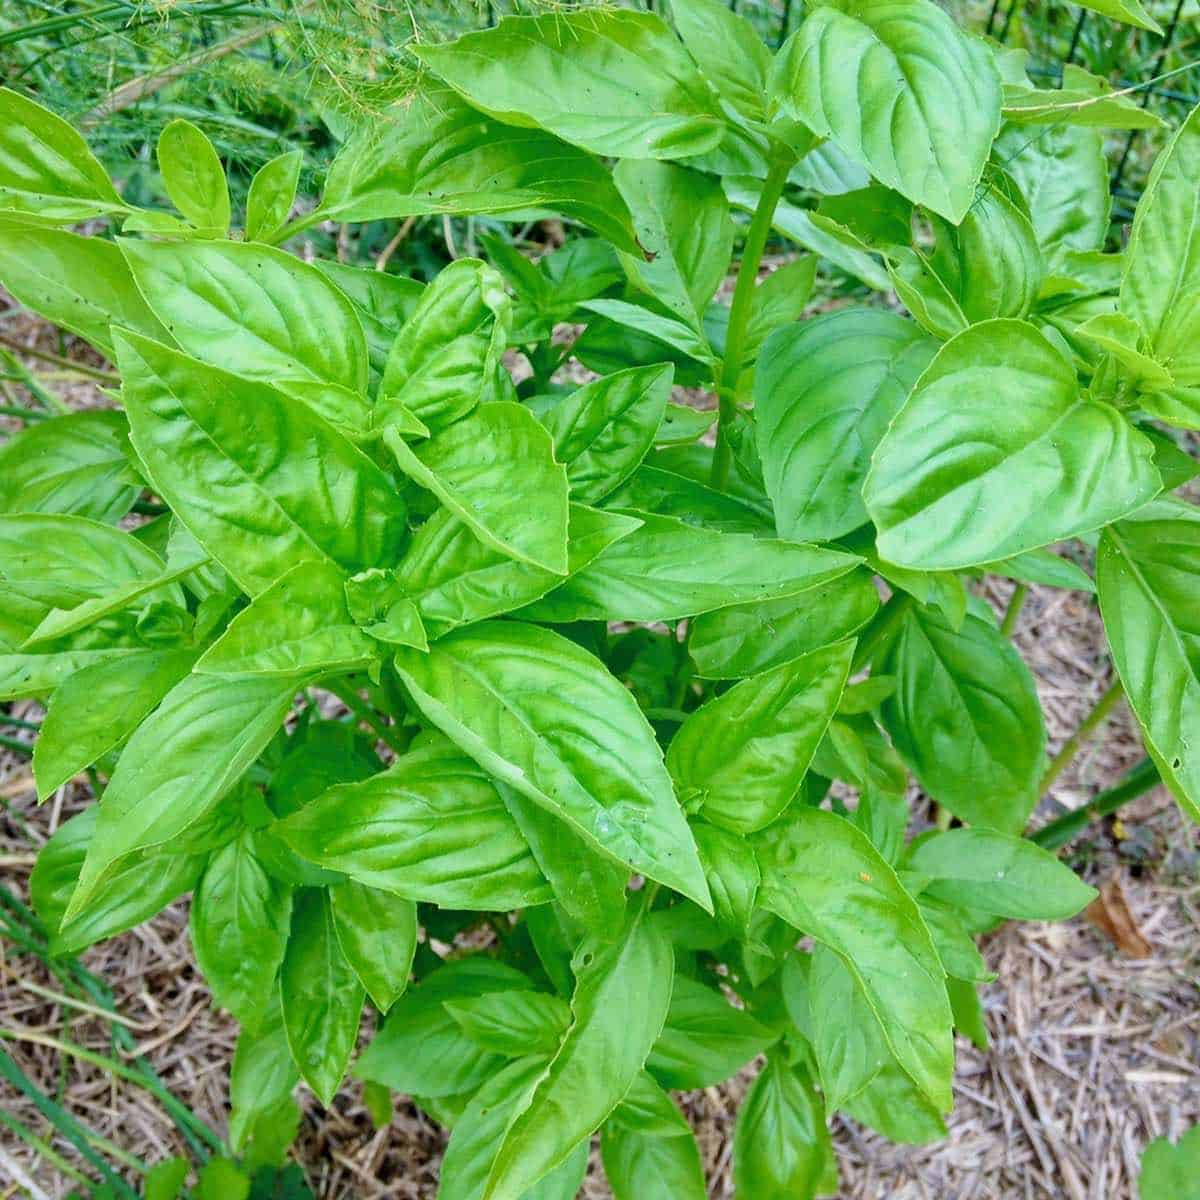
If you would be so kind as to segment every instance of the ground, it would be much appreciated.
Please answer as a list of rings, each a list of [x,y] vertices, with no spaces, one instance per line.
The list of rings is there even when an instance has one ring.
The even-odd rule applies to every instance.
[[[956,1104],[947,1141],[921,1148],[895,1146],[844,1121],[836,1125],[844,1200],[1138,1200],[1134,1182],[1140,1150],[1156,1135],[1176,1136],[1200,1119],[1200,862],[1196,833],[1160,788],[1075,841],[1066,857],[1089,881],[1123,894],[1150,956],[1133,958],[1084,917],[1059,925],[1011,925],[985,939],[984,952],[998,979],[985,992],[985,1008],[992,1045],[985,1052],[960,1041]],[[225,1090],[236,1027],[214,1011],[190,952],[185,898],[145,926],[88,951],[82,961],[113,990],[117,1011],[135,1046],[121,1061],[143,1054],[175,1095],[217,1130],[226,1126]],[[159,1102],[144,1089],[58,1050],[62,1040],[106,1055],[113,1053],[109,1021],[58,1002],[59,984],[38,959],[0,941],[0,1042],[29,1077],[119,1149],[150,1163],[179,1151],[178,1135]],[[444,1137],[436,1125],[401,1102],[389,1127],[375,1131],[352,1083],[324,1111],[309,1095],[296,1155],[318,1197],[433,1200]],[[1054,750],[1073,729],[1110,682],[1097,609],[1087,596],[1034,588],[1018,622],[1017,644],[1036,675]],[[86,784],[70,785],[38,809],[26,759],[0,751],[0,881],[24,897],[37,846],[88,801]],[[1122,704],[1059,780],[1038,819],[1085,802],[1141,757],[1139,741]],[[731,1196],[730,1157],[734,1112],[752,1071],[730,1084],[681,1097],[699,1137],[714,1198]],[[0,1200],[13,1196],[65,1197],[70,1179],[0,1127]],[[36,1131],[46,1129],[32,1104],[0,1080],[0,1108]],[[609,1196],[595,1162],[584,1195]],[[994,580],[987,598],[1002,608],[1012,585]],[[54,349],[45,328],[30,327],[22,335]],[[80,1161],[70,1147],[53,1143],[69,1164]]]

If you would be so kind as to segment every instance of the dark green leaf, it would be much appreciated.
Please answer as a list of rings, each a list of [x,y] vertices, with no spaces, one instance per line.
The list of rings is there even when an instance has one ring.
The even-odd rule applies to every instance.
[[[199,884],[190,911],[192,942],[197,961],[207,980],[217,1006],[227,1009],[246,1027],[255,1028],[261,1022],[271,1001],[291,924],[292,891],[273,880],[256,856],[252,835],[247,831],[212,855]]]
[[[334,926],[342,952],[377,1008],[383,1012],[387,1012],[407,987],[418,938],[416,902],[352,880],[328,889]]]
[[[329,1106],[344,1076],[356,1040],[365,991],[339,946],[328,891],[308,888],[297,895],[288,942],[280,973],[280,992],[284,1026],[290,1051],[303,1077],[323,1104]]]
[[[652,732],[631,695],[591,655],[560,636],[534,626],[503,622],[485,622],[447,635],[424,655],[403,649],[396,657],[397,668],[422,713],[492,774],[570,824],[599,850],[708,907],[708,893],[696,852]]]
[[[1162,484],[1153,465],[1153,447],[1114,407],[1081,394],[1074,369],[1044,335],[1027,322],[999,319],[972,326],[948,341],[931,362],[876,450],[863,492],[867,507],[879,531],[878,553],[892,563],[924,570],[963,568],[1005,557],[1095,529],[1139,507],[1156,494]]]
[[[274,830],[301,859],[346,874],[363,885],[450,908],[482,908],[500,911],[550,900],[550,891],[520,831],[491,780],[473,762],[444,742],[402,754],[390,769],[360,782],[337,784],[279,823]]]
[[[294,692],[303,681],[270,678],[237,680],[191,675],[178,684],[131,737],[104,794],[95,834],[68,909],[69,918],[83,912],[125,857],[150,847],[167,845],[212,810],[256,758],[279,727],[292,704]]]
[[[702,153],[717,146],[724,130],[716,99],[692,61],[661,19],[650,13],[610,10],[599,12],[557,12],[540,17],[507,17],[494,29],[468,34],[444,45],[424,44],[418,48],[418,58],[478,108],[510,124],[540,127],[600,155],[629,158],[675,158]]]
[[[791,804],[840,700],[850,669],[854,644],[849,642],[813,652],[762,674],[744,680],[689,715],[672,740],[666,760],[682,804],[691,809],[699,809],[707,821],[738,833],[749,833],[767,826]]]
[[[853,824],[831,813],[807,807],[797,807],[754,839],[762,871],[761,904],[836,953],[863,992],[897,1061],[940,1112],[950,1109],[953,1066],[952,1022],[941,963],[914,900],[904,890],[892,869]]]
[[[1161,774],[1185,812],[1200,822],[1200,754],[1194,740],[1200,713],[1200,631],[1197,622],[1200,604],[1200,514],[1193,506],[1164,498],[1106,530],[1101,538],[1096,567],[1101,610],[1113,658],[1131,706],[1143,730],[1146,746]]]
[[[619,486],[636,468],[657,439],[671,390],[674,369],[669,363],[619,372],[602,378],[577,389],[551,409],[543,420],[553,435],[555,458],[566,466],[572,496],[582,503],[595,503]]]
[[[333,563],[348,572],[394,562],[406,533],[406,507],[383,471],[324,421],[263,382],[247,381],[135,335],[121,334],[118,353],[135,447],[155,486],[185,526],[247,592],[255,596],[299,562]]]

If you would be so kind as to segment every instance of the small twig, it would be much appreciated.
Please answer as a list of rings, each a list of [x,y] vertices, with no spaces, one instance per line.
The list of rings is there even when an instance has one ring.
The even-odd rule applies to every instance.
[[[242,32],[220,43],[182,59],[161,70],[139,76],[117,87],[80,119],[81,128],[87,129],[159,91],[198,68],[206,66],[270,34],[280,28],[280,23],[273,21]],[[312,5],[302,5],[299,11]]]
[[[415,223],[417,218],[415,214],[406,218],[396,233],[377,258],[375,264],[375,271],[384,272],[390,259],[395,251],[407,236]]]
[[[120,382],[120,376],[113,372],[109,372],[80,363],[55,353],[24,345],[17,341],[6,337],[0,337],[1,344],[18,353],[65,368],[106,383],[115,384]]]

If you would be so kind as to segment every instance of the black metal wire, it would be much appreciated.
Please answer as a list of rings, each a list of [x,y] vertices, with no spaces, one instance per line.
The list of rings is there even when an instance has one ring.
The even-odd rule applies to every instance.
[[[1152,76],[1157,73],[1172,43],[1183,9],[1185,0],[1177,0],[1171,19],[1164,33],[1163,42],[1153,58],[1150,70]],[[1110,180],[1110,188],[1116,192],[1121,184],[1132,148],[1141,131],[1137,130],[1130,130],[1119,160]],[[1155,88],[1147,88],[1140,98],[1141,107],[1146,108]]]
[[[1067,54],[1059,71],[1060,83],[1066,65],[1072,64],[1080,42],[1081,35],[1087,16],[1087,9],[1081,9],[1075,24]]]

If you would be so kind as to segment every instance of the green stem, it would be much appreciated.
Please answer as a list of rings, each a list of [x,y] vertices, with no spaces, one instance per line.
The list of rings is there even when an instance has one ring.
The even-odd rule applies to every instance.
[[[743,363],[745,339],[760,265],[776,207],[782,195],[793,159],[780,153],[772,163],[750,223],[736,280],[727,329],[725,351],[716,380],[719,409],[719,423],[710,479],[711,486],[720,490],[727,486],[732,460],[732,448],[729,441],[729,430],[736,411],[736,389]]]
[[[1123,695],[1123,687],[1117,678],[1102,695],[1080,725],[1076,732],[1070,737],[1050,763],[1040,782],[1040,792],[1045,793],[1075,756],[1088,737],[1104,720]]]
[[[1,405],[0,410],[0,415],[16,418],[27,421],[37,421],[46,419],[46,414],[16,405]]]
[[[1151,760],[1147,757],[1133,767],[1117,785],[1100,793],[1090,802],[1057,818],[1029,836],[1030,840],[1049,851],[1057,850],[1072,840],[1094,821],[1114,813],[1125,804],[1143,794],[1160,782],[1159,773]]]
[[[6,362],[22,385],[50,412],[60,415],[66,414],[70,410],[57,396],[42,386],[35,375],[9,350],[0,348],[0,361]]]
[[[1029,592],[1028,585],[1022,582],[1018,582],[1012,594],[1001,625],[1001,632],[1006,637],[1011,637],[1014,631],[1021,612]]]
[[[386,724],[371,707],[364,702],[351,687],[326,682],[323,686],[340,700],[353,714],[370,727],[372,731],[394,751],[402,756],[406,751],[407,747],[394,728]]]
[[[4,735],[0,735],[0,746],[13,751],[24,754],[26,756],[32,756],[33,750],[33,745]]]
[[[109,384],[120,383],[120,378],[117,374],[89,366],[75,361],[58,354],[23,345],[18,341],[0,337],[0,344],[20,354],[42,361],[66,368],[75,373]]]
[[[283,245],[293,237],[324,220],[328,219],[328,215],[318,208],[293,220],[268,239],[266,244],[277,245]]]

